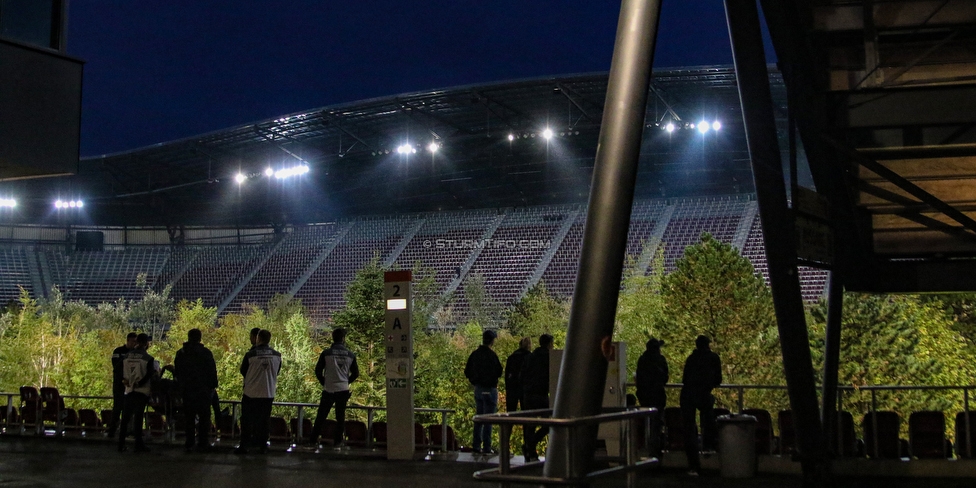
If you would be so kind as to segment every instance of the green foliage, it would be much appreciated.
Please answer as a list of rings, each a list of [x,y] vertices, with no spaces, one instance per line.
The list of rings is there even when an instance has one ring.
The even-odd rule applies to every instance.
[[[671,360],[673,381],[681,382],[681,371],[685,358],[694,348],[694,340],[697,335],[704,334],[712,338],[712,348],[722,359],[724,383],[784,385],[778,334],[770,290],[761,277],[756,274],[750,261],[740,255],[733,246],[718,241],[706,232],[699,243],[685,248],[684,256],[675,262],[676,269],[662,279],[662,297],[666,326],[661,328],[661,335],[670,347],[665,353]],[[753,404],[760,404],[782,396],[769,393],[757,393],[747,400]],[[719,403],[727,406],[733,405],[731,396],[719,394]]]
[[[544,333],[553,334],[557,344],[564,342],[569,319],[569,301],[550,295],[543,281],[529,289],[524,297],[515,304],[507,319],[506,327],[511,334],[516,337],[531,337],[536,338]]]

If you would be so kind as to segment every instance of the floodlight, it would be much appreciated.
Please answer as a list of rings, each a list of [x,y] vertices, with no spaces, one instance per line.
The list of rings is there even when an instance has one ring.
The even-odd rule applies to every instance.
[[[440,146],[437,142],[432,142],[427,146],[428,151],[432,153],[436,153]]]
[[[417,152],[415,148],[411,144],[408,143],[398,146],[396,150],[398,154],[412,154]]]
[[[700,133],[704,134],[708,132],[710,128],[710,124],[706,121],[701,121],[698,125],[698,129]]]
[[[717,131],[718,131],[721,129],[722,125],[719,121],[715,120],[717,121],[712,122],[712,130]]]
[[[509,141],[514,141],[515,137],[514,135],[510,133],[507,137]]]
[[[550,140],[553,136],[553,132],[551,129],[547,128],[542,132],[542,136],[547,140]]]
[[[17,204],[16,200],[11,198],[12,199],[0,199],[0,207],[8,208],[12,208],[17,206]]]
[[[59,209],[65,206],[64,202],[63,202],[59,199],[55,201],[54,206]]]
[[[279,170],[274,173],[274,176],[279,179],[289,178],[288,177],[306,174],[310,171],[307,165],[302,164],[298,166],[293,167]]]
[[[84,206],[84,202],[82,200],[78,200],[77,202],[77,206],[78,208],[82,208]]]
[[[675,130],[675,126],[674,124],[669,122],[665,127],[665,130],[670,133],[671,133]]]
[[[239,184],[241,184],[245,182],[247,178],[244,174],[240,173],[237,173],[235,177],[235,181]]]
[[[269,177],[272,177],[275,173],[275,172],[272,167],[267,167],[264,172],[265,175]]]

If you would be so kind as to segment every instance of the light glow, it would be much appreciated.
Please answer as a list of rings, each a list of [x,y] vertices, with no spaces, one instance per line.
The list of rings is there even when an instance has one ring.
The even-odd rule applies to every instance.
[[[405,310],[407,307],[407,303],[406,299],[387,299],[387,310]]]
[[[9,198],[11,199],[0,199],[0,207],[7,208],[13,208],[17,206],[17,203],[15,199]]]
[[[546,128],[542,133],[542,135],[546,140],[550,140],[553,136],[553,132],[550,128]]]
[[[264,172],[265,175],[269,177],[270,177],[274,176],[275,172],[272,167],[267,167]]]
[[[669,122],[665,127],[665,130],[670,133],[674,132],[675,128],[675,126],[674,124]]]
[[[706,121],[701,121],[698,125],[698,131],[703,134],[707,133],[710,129],[710,124]]]
[[[721,129],[722,125],[719,121],[715,120],[717,121],[712,122],[712,130],[717,131],[718,131]]]
[[[418,151],[410,144],[409,143],[398,146],[396,151],[399,154],[405,155],[410,154],[414,154]]]
[[[510,142],[513,141],[514,141],[515,137],[514,134],[508,134],[508,136],[507,137]]]
[[[428,151],[432,153],[436,153],[440,146],[437,142],[432,142],[427,146]]]
[[[238,173],[235,177],[235,181],[239,184],[241,184],[245,182],[247,178],[244,174],[240,173]]]
[[[279,170],[274,173],[274,176],[279,179],[284,179],[292,176],[296,176],[303,175],[309,172],[309,167],[305,164],[293,167]]]

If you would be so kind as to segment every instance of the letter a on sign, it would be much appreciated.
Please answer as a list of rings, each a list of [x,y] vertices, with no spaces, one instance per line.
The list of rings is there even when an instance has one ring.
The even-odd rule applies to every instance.
[[[394,329],[402,329],[402,326],[399,318],[395,318],[394,323],[392,327]]]

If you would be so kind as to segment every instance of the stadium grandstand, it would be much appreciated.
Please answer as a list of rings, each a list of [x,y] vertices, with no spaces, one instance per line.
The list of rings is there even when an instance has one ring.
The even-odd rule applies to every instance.
[[[95,303],[141,297],[145,285],[159,291],[171,284],[174,299],[200,299],[223,314],[265,304],[277,293],[299,298],[317,321],[343,306],[345,288],[358,269],[375,257],[385,267],[411,268],[418,263],[435,271],[440,294],[456,297],[455,322],[468,316],[463,282],[474,273],[483,277],[489,297],[503,307],[511,306],[540,282],[560,298],[572,296],[587,209],[586,204],[607,81],[605,73],[469,86],[402,95],[317,109],[118,154],[82,159],[78,175],[69,178],[4,182],[4,193],[32,195],[0,220],[1,300],[15,300],[23,288],[33,297],[45,297],[55,285],[66,299]],[[646,271],[659,250],[669,271],[686,247],[706,232],[733,246],[752,261],[758,273],[765,273],[765,258],[733,70],[729,67],[700,67],[656,71],[647,108],[645,133],[627,250],[637,266]],[[803,269],[804,299],[815,302],[824,292],[825,271]],[[770,78],[774,93],[785,109],[782,78],[774,71]],[[66,200],[47,201],[37,195],[59,195]]]

